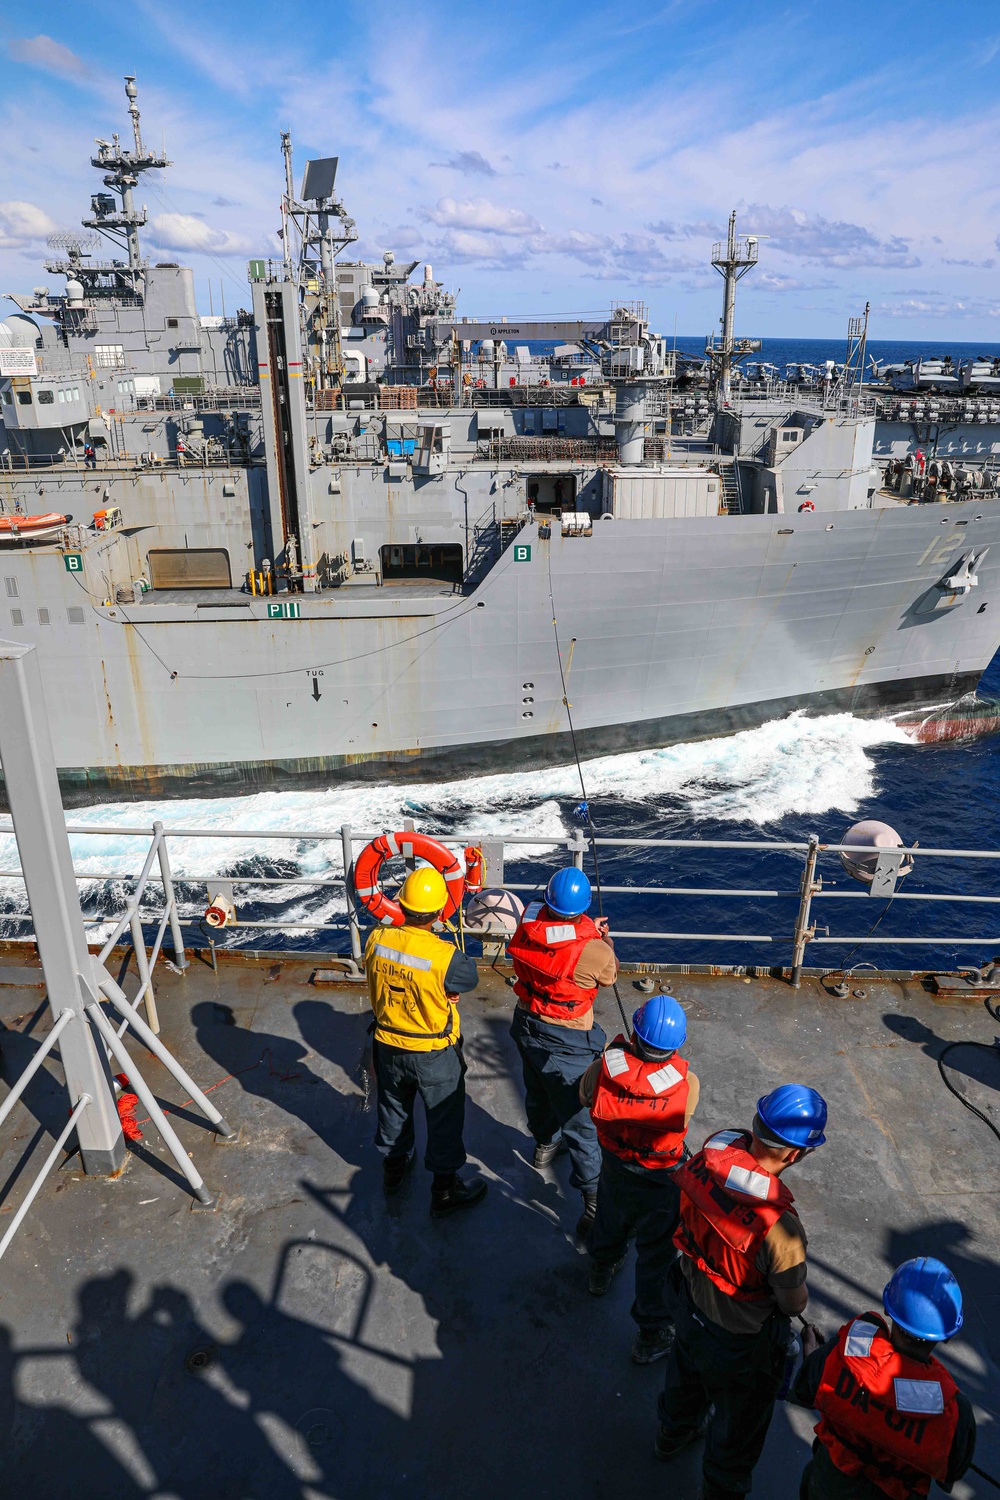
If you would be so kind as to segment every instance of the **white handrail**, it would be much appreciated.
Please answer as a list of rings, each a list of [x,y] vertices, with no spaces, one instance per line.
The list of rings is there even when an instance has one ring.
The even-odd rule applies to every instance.
[[[121,1038],[117,1034],[98,1003],[87,1006],[87,1011],[109,1049],[128,1076],[130,1085],[155,1123],[168,1150],[199,1201],[208,1206],[214,1201],[201,1176],[189,1158],[152,1092],[134,1064]]]

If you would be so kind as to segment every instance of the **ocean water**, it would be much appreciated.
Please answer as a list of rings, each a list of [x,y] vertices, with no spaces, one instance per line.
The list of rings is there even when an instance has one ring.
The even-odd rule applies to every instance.
[[[735,736],[584,762],[584,782],[599,837],[754,840],[837,840],[854,820],[879,817],[925,848],[1000,849],[1000,737],[930,745],[915,744],[892,720],[861,720],[844,713],[814,718],[796,714]],[[304,832],[337,834],[344,822],[365,833],[396,829],[409,817],[422,832],[528,835],[538,839],[507,864],[507,880],[537,886],[560,857],[546,840],[562,838],[581,826],[573,814],[582,794],[575,766],[420,785],[378,781],[322,789],[164,802],[105,804],[69,814],[70,823],[127,828],[162,819],[168,828],[215,828],[220,839],[172,838],[171,861],[187,913],[203,913],[209,879],[233,879],[241,919],[276,924],[227,931],[226,943],[263,948],[347,949],[343,888],[294,884],[293,880],[336,880],[343,875],[339,841],[304,838]],[[620,932],[747,933],[773,937],[772,943],[620,940],[626,957],[675,962],[788,963],[802,861],[801,854],[704,848],[694,851],[608,847],[598,850],[606,911]],[[1000,896],[1000,861],[919,860],[888,910],[847,877],[833,855],[819,865],[826,891],[849,893],[846,899],[819,899],[813,917],[842,942],[810,948],[807,962],[835,968],[848,960],[895,967],[952,966],[1000,953],[1000,911],[992,905],[904,899],[934,892]],[[99,933],[121,909],[147,849],[145,841],[119,834],[101,838],[72,836],[85,907]],[[843,358],[843,341],[769,339],[760,356],[775,363]],[[875,356],[896,361],[925,353],[1000,354],[1000,345],[875,342],[868,347]],[[24,890],[7,878],[0,881],[0,936],[23,932]],[[648,886],[778,890],[779,898],[644,894]],[[980,695],[1000,697],[1000,656],[983,677]],[[14,840],[0,833],[0,871],[16,869]],[[933,947],[906,947],[892,937],[933,936]],[[287,841],[255,837],[255,830],[288,829]],[[329,923],[329,930],[307,934],[293,923]],[[870,933],[879,945],[854,947],[853,939]],[[704,340],[679,337],[677,346],[697,350]],[[158,911],[155,895],[144,910],[151,923]],[[261,888],[251,882],[262,875],[275,882]],[[248,839],[226,836],[234,829],[249,831]]]
[[[1000,358],[1000,344],[988,342],[931,341],[907,341],[870,338],[867,344],[866,379],[870,377],[870,361],[875,360],[882,365],[916,359],[921,355],[940,358],[949,354],[956,365],[977,357]],[[785,365],[791,363],[822,365],[828,358],[843,364],[846,354],[846,337],[814,339],[763,338],[761,351],[740,362],[763,361],[775,364],[783,377]],[[699,356],[704,354],[706,335],[677,335],[675,348],[684,353]],[[529,341],[528,346],[534,354],[549,355],[555,347],[554,341]],[[737,336],[755,336],[754,331],[738,327]],[[675,339],[668,335],[668,342],[672,347]]]
[[[730,737],[585,761],[582,769],[591,811],[599,837],[728,840],[838,840],[851,823],[865,816],[883,819],[925,848],[1000,848],[996,737],[926,746],[911,741],[894,721],[796,714]],[[531,836],[507,865],[507,880],[538,886],[562,857],[549,841],[573,834],[581,791],[575,766],[422,784],[375,781],[308,791],[261,792],[251,796],[106,804],[68,814],[70,823],[124,829],[162,818],[168,828],[218,829],[219,839],[171,838],[171,862],[187,912],[201,914],[212,877],[232,879],[241,918],[275,925],[240,928],[219,936],[231,945],[273,949],[305,948],[346,951],[345,899],[341,888],[295,884],[302,880],[336,880],[343,873],[338,831],[344,822],[364,833],[398,829],[406,817],[425,833]],[[773,943],[619,940],[623,956],[672,962],[787,963],[803,856],[771,850],[599,848],[605,910],[619,932],[747,933],[775,938]],[[878,918],[878,948],[854,948],[852,961],[907,968],[979,961],[1000,950],[996,907],[895,899],[890,907],[865,895],[830,855],[820,865],[826,890],[853,893],[846,899],[818,899],[813,916],[836,937],[864,937]],[[110,837],[71,836],[86,910],[100,933],[121,909],[145,854],[146,841],[119,832]],[[920,859],[900,891],[1000,894],[1000,862]],[[4,879],[0,903],[0,936],[25,930],[11,918],[24,909],[23,889]],[[648,886],[779,891],[780,898],[645,894]],[[835,968],[851,956],[852,941],[811,949],[807,962]],[[16,868],[13,836],[0,834],[0,870]],[[1000,660],[986,674],[980,692],[1000,695]],[[931,948],[907,948],[891,937],[934,936]],[[293,923],[329,923],[327,931],[306,934]],[[265,829],[288,830],[287,840],[256,836]],[[151,924],[159,906],[153,894],[144,911]],[[973,948],[956,945],[955,938],[982,939]],[[275,883],[256,887],[260,875]]]
[[[1000,344],[986,342],[930,341],[909,341],[877,339],[869,338],[866,355],[882,364],[903,362],[920,356],[939,357],[950,355],[956,364],[979,356],[993,358],[1000,357]],[[821,364],[828,359],[843,363],[846,352],[846,337],[827,339],[763,338],[761,352],[747,358],[774,363],[783,375],[785,363]],[[683,352],[700,355],[704,352],[705,336],[677,336],[676,347]],[[748,336],[746,330],[738,329],[738,336]]]

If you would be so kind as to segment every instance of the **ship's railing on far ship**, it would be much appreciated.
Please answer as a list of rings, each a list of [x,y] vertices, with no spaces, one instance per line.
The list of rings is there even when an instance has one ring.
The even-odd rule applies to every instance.
[[[738,410],[745,404],[752,408],[755,403],[771,402],[790,405],[853,417],[878,415],[880,403],[877,397],[863,392],[859,395],[842,393],[835,385],[828,390],[823,385],[805,386],[783,381],[746,382],[734,387],[730,403],[731,409]]]
[[[0,478],[6,475],[43,473],[57,479],[63,475],[92,475],[96,472],[109,477],[125,472],[146,471],[182,471],[206,468],[243,468],[263,465],[264,459],[248,455],[244,445],[223,443],[214,440],[205,450],[196,452],[190,446],[183,456],[153,452],[110,452],[105,456],[96,456],[90,465],[81,453],[45,454],[17,454],[12,452],[0,454]],[[0,513],[5,509],[0,498]]]
[[[227,411],[237,408],[259,408],[261,404],[261,395],[259,387],[255,385],[240,386],[211,389],[201,394],[174,394],[134,397],[134,410],[141,411],[171,412],[178,411]]]
[[[893,935],[880,929],[887,905],[873,924],[860,920],[861,933],[832,932],[815,921],[814,902],[870,901],[931,903],[917,910],[930,915],[952,902],[987,917],[1000,901],[1000,850],[932,848],[881,849],[823,841],[816,835],[797,840],[656,839],[633,837],[589,837],[579,828],[561,837],[470,831],[429,835],[459,853],[469,845],[483,851],[487,886],[501,886],[529,900],[542,894],[551,872],[568,858],[589,873],[611,910],[611,935],[623,944],[670,948],[672,961],[647,965],[664,971],[707,967],[683,961],[684,948],[705,944],[736,947],[754,957],[737,968],[782,974],[797,987],[808,949],[916,949],[1000,953],[1000,933],[969,934],[966,929]],[[354,858],[380,831],[362,832],[345,825],[338,829],[265,829],[165,827],[159,821],[150,828],[94,824],[68,825],[72,837],[152,840],[138,877],[126,870],[77,871],[77,881],[91,885],[110,881],[133,886],[124,912],[90,915],[90,922],[112,926],[103,943],[102,962],[128,928],[136,952],[142,995],[155,1007],[150,977],[169,923],[177,966],[186,966],[183,928],[196,948],[210,945],[214,961],[217,934],[205,928],[205,891],[211,903],[221,889],[235,908],[226,930],[280,934],[283,943],[298,934],[309,934],[309,951],[316,950],[316,934],[335,933],[349,940],[350,951],[340,959],[349,977],[362,978],[363,931],[374,924],[342,872],[352,870]],[[661,851],[672,861],[723,850],[729,863],[784,855],[800,865],[799,876],[785,887],[615,884],[606,867],[603,885],[597,881],[594,860],[610,863],[617,853]],[[713,902],[776,903],[774,931],[660,930],[628,924],[627,907],[637,897],[667,902],[669,911],[686,898],[709,898]],[[331,892],[344,898],[344,913],[308,920],[296,893],[296,919],[235,915],[260,893],[277,887],[312,892],[317,906],[329,905]],[[244,874],[250,860],[239,846],[260,862],[260,843],[292,845],[297,857],[307,844],[331,851],[321,874]],[[237,848],[228,877],[171,868],[169,840],[222,841]],[[899,888],[899,880],[916,863],[921,875],[937,868],[940,861],[981,862],[975,890]],[[158,883],[164,888],[164,906],[150,953],[145,948],[140,907],[145,889]],[[878,861],[870,885],[830,882],[831,864],[843,879],[842,852],[853,859],[872,853]],[[996,888],[984,890],[983,869],[998,873]],[[0,920],[30,923],[30,916],[7,910]],[[0,870],[0,881],[19,880],[19,870]],[[506,864],[516,864],[519,880],[506,880]]]

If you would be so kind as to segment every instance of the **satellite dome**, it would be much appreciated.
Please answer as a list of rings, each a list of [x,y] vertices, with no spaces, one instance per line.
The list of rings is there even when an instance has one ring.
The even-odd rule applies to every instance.
[[[72,277],[67,280],[65,291],[66,303],[68,307],[73,308],[83,307],[84,285],[77,279]]]
[[[13,313],[0,322],[0,348],[35,348],[37,340],[41,335],[41,329],[35,321],[24,313]]]
[[[840,856],[844,869],[855,879],[866,884],[872,884],[878,861],[877,850],[903,848],[903,840],[891,826],[878,820],[864,820],[852,826],[841,839],[841,845],[858,846],[860,852],[854,854],[841,850]],[[913,868],[912,855],[905,855],[900,863],[899,872],[900,878]]]
[[[524,910],[522,902],[514,893],[501,888],[487,888],[479,892],[469,903],[464,912],[465,925],[493,935],[511,938],[519,925]]]

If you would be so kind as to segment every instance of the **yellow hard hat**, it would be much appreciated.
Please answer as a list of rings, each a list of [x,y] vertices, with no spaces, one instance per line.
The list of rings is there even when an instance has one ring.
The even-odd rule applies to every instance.
[[[448,900],[448,890],[443,876],[433,867],[422,867],[413,871],[407,876],[399,893],[399,901],[403,907],[415,913],[426,914],[442,911]]]

